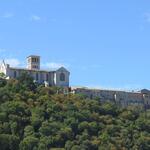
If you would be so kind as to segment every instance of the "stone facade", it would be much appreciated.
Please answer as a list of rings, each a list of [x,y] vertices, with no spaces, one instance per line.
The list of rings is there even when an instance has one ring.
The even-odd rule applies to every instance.
[[[79,88],[73,87],[72,86],[71,91],[74,94],[80,94],[84,95],[89,98],[91,99],[94,98],[99,98],[102,102],[107,101],[111,101],[115,103],[124,107],[126,107],[130,105],[139,106],[143,108],[143,107],[150,108],[150,91],[148,90],[142,90],[138,92],[131,92],[125,91],[113,90],[97,89],[93,89],[78,87]]]
[[[70,73],[66,68],[62,67],[58,68],[59,69],[44,70],[40,70],[40,56],[30,55],[32,56],[27,57],[27,68],[14,68],[9,66],[11,65],[5,64],[4,60],[3,62],[0,66],[0,72],[6,74],[4,75],[8,78],[7,79],[13,78],[17,78],[23,73],[27,73],[31,76],[33,77],[34,81],[35,81],[42,84],[43,83],[48,86],[68,87],[69,87],[69,79]]]

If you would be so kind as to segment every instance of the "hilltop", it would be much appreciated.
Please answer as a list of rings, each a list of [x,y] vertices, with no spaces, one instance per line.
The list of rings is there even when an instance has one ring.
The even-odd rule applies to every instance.
[[[82,150],[121,150],[119,149],[127,150],[129,149],[150,150],[150,112],[141,111],[135,107],[120,108],[116,105],[110,102],[103,103],[98,99],[89,99],[82,95],[76,94],[75,95],[71,94],[66,95],[62,93],[62,88],[52,87],[45,87],[36,83],[34,83],[32,78],[26,74],[24,74],[17,79],[9,79],[11,80],[0,79],[0,150],[47,150],[51,149]]]

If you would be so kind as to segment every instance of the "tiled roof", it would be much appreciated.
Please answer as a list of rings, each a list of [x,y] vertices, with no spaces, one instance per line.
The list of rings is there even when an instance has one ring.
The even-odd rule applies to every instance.
[[[101,91],[114,92],[119,92],[132,93],[137,93],[137,94],[142,92],[136,91],[125,90],[115,89],[111,89],[107,88],[109,89],[100,88],[96,88],[86,87],[79,86],[75,86],[71,88],[73,89],[77,89],[86,90],[97,91]]]
[[[14,67],[10,67],[10,69],[18,70],[31,71],[44,72],[54,72],[58,70],[59,69],[55,69],[43,70],[33,70],[25,68]]]
[[[41,57],[39,56],[35,55],[31,55],[26,58],[33,57]]]

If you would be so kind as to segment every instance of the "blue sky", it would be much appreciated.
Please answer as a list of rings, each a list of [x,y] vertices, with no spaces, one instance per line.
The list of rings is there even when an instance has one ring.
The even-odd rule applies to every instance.
[[[4,59],[15,66],[25,66],[25,57],[31,54],[36,54],[42,56],[42,67],[55,67],[63,65],[69,69],[71,73],[71,85],[77,85],[95,87],[97,87],[131,89],[150,88],[150,26],[150,0],[70,0],[0,0],[0,60]]]

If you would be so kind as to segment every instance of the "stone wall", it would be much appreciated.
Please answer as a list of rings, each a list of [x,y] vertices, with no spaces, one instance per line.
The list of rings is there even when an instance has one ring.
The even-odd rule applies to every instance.
[[[124,107],[131,105],[140,106],[144,107],[145,104],[148,107],[150,107],[150,92],[145,93],[139,92],[130,92],[124,91],[110,90],[96,89],[80,88],[71,88],[71,92],[75,94],[82,94],[91,99],[94,98],[98,98],[102,101],[111,101],[115,103]]]

